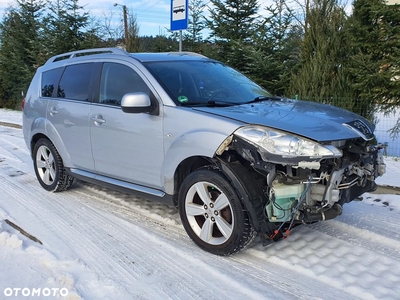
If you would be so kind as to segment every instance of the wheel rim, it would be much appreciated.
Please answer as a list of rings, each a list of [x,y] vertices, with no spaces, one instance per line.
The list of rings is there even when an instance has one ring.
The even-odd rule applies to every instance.
[[[234,217],[230,201],[227,197],[218,187],[211,183],[202,181],[192,185],[186,195],[185,202],[185,210],[188,221],[193,231],[200,239],[208,244],[215,245],[220,245],[226,242],[232,235],[234,226]]]
[[[56,169],[55,164],[54,157],[49,148],[43,145],[39,147],[37,152],[36,155],[36,166],[38,174],[40,178],[46,185],[50,185],[54,182],[56,174]]]

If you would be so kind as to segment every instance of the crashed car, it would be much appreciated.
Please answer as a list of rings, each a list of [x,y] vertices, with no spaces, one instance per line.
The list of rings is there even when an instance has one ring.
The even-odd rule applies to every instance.
[[[276,97],[240,73],[222,63],[194,53],[128,53],[118,48],[100,48],[64,53],[51,58],[38,69],[31,83],[23,104],[23,130],[26,143],[31,153],[37,178],[43,189],[55,192],[66,190],[78,179],[164,201],[176,206],[187,234],[200,248],[213,254],[228,255],[244,249],[258,233],[264,245],[286,236],[297,225],[332,219],[340,215],[344,205],[362,194],[376,189],[375,179],[385,173],[385,165],[374,137],[374,125],[363,117],[333,106]]]

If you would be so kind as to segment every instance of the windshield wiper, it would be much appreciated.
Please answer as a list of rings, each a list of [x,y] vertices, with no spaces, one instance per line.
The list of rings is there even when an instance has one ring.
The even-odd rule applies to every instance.
[[[252,100],[248,102],[244,103],[247,104],[252,103],[259,102],[267,100],[280,100],[283,98],[276,96],[258,96],[256,97]]]
[[[220,101],[210,100],[206,102],[182,102],[181,104],[184,106],[193,106],[200,107],[198,106],[215,107],[225,107],[229,106],[238,105],[239,103],[230,102]]]

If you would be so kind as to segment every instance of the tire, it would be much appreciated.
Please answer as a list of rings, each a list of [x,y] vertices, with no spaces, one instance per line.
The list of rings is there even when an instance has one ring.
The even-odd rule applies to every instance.
[[[33,154],[33,158],[35,173],[38,180],[40,184],[45,190],[55,192],[59,192],[65,190],[71,186],[74,180],[74,178],[66,173],[62,160],[58,152],[55,147],[48,139],[43,138],[38,140],[34,147]]]
[[[192,173],[186,177],[181,186],[178,198],[179,213],[184,227],[189,236],[200,248],[213,254],[222,255],[229,255],[237,252],[243,249],[252,241],[256,234],[249,218],[248,214],[240,200],[237,193],[230,183],[219,171],[207,169],[201,169]]]

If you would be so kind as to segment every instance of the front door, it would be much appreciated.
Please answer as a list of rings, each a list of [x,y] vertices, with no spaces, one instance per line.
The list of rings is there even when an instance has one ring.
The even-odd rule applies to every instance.
[[[162,117],[158,115],[154,116],[146,113],[132,114],[123,112],[120,106],[123,95],[132,92],[144,92],[151,95],[149,87],[132,67],[121,63],[103,63],[99,92],[99,101],[91,106],[90,119],[90,127],[92,150],[96,173],[124,181],[154,188],[161,189],[163,185],[161,181],[161,169],[164,156],[163,145],[163,136]]]

